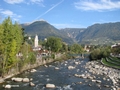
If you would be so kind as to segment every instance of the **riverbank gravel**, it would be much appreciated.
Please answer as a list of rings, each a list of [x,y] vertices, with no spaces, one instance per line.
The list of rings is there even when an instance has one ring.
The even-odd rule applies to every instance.
[[[87,69],[88,69],[89,72],[94,74],[101,75],[105,75],[109,77],[112,81],[113,82],[113,86],[111,86],[112,88],[112,90],[120,90],[120,70],[108,67],[103,65],[98,61],[90,61],[89,63],[88,61],[84,67]],[[104,79],[105,79],[105,78],[104,77]],[[109,82],[109,79],[108,80]]]

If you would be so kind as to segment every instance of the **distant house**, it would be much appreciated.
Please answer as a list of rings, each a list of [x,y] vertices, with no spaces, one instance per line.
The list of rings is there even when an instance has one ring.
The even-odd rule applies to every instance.
[[[90,51],[89,47],[91,47],[86,45],[84,47],[84,51],[89,52]]]
[[[118,43],[113,45],[112,44],[111,48],[120,48],[120,43]]]
[[[36,47],[33,47],[33,51],[38,51],[42,49],[42,47],[40,46]]]
[[[45,50],[41,49],[40,51],[39,49],[39,54],[43,56],[47,56],[51,53],[47,50]]]
[[[111,46],[111,47],[113,51],[114,52],[110,55],[113,55],[119,57],[120,57],[120,43],[118,43]]]

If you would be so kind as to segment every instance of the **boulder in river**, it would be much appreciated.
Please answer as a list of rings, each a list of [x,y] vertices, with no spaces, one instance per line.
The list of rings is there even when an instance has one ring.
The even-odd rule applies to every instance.
[[[7,84],[9,85],[5,85],[4,88],[9,89],[11,88],[11,85]]]
[[[22,82],[23,78],[12,78],[12,81],[18,82]]]
[[[29,78],[23,78],[23,82],[29,82],[30,81]]]
[[[34,69],[31,69],[30,73],[31,72],[36,72],[38,70]]]
[[[75,62],[76,65],[80,64],[78,63],[80,62]]]
[[[30,82],[29,85],[33,87],[34,86],[36,85],[32,82]]]
[[[46,84],[46,88],[55,88],[55,85],[53,84]]]
[[[57,67],[54,68],[57,70],[59,70],[59,68]]]
[[[70,69],[74,69],[76,67],[71,66],[68,66],[69,71]]]
[[[101,83],[101,81],[100,80],[96,80],[97,83]]]

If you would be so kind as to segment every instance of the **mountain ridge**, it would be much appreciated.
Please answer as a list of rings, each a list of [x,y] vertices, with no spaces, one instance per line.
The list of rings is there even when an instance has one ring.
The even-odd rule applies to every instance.
[[[120,41],[120,22],[108,23],[104,23],[100,24],[98,23],[90,26],[86,28],[70,28],[58,29],[56,28],[52,25],[45,21],[36,21],[32,23],[27,25],[23,24],[22,27],[25,28],[25,32],[27,32],[29,36],[30,35],[35,36],[37,33],[40,39],[41,39],[51,36],[56,36],[62,38],[64,42],[71,43],[75,43],[92,44],[96,43],[101,44],[105,44],[105,42],[108,43],[114,43],[114,41]]]
[[[37,34],[39,37],[39,39],[45,40],[43,39],[51,36],[54,36],[62,38],[64,42],[71,43],[73,43],[73,39],[68,37],[68,35],[67,37],[64,31],[62,32],[58,29],[56,28],[52,25],[45,21],[38,21],[34,22],[28,25],[24,25],[24,23],[22,26],[25,30],[26,33],[31,36],[35,36]]]

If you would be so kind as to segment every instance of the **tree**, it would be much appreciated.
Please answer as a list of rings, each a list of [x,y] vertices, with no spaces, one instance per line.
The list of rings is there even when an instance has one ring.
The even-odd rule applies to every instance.
[[[68,45],[67,47],[66,43],[62,43],[62,48],[59,50],[62,52],[67,52],[68,50]]]
[[[101,52],[99,48],[98,49],[94,49],[90,54],[90,58],[91,60],[95,60],[100,59],[101,55]]]
[[[73,44],[71,47],[71,51],[78,54],[78,53],[82,53],[83,51],[83,49],[81,45],[77,44]]]
[[[111,51],[110,47],[100,47],[96,49],[95,48],[92,52],[91,50],[90,57],[91,60],[96,60],[107,57],[109,56]]]
[[[50,46],[51,50],[51,51],[56,52],[57,52],[61,49],[62,45],[62,40],[60,38],[56,37],[50,37],[48,38],[47,39],[47,43],[46,41],[45,46],[48,50]]]
[[[21,28],[17,23],[16,21],[13,25],[11,18],[10,20],[10,17],[9,17],[5,19],[0,26],[0,28],[3,28],[1,29],[0,30],[1,30],[0,33],[1,38],[0,39],[0,44],[2,44],[0,55],[2,55],[3,60],[2,64],[3,70],[4,71],[8,69],[13,65],[16,63],[16,55],[19,51],[22,43],[23,43],[23,30],[22,32]]]

